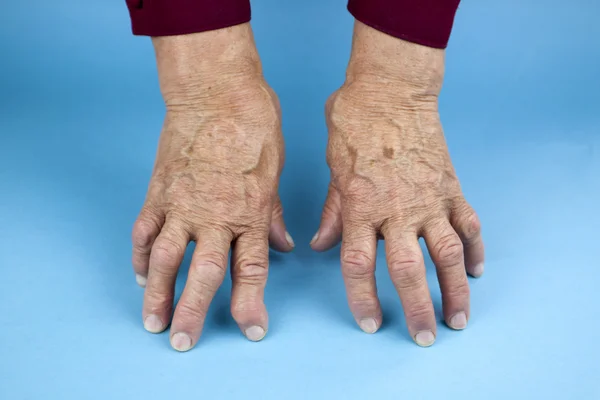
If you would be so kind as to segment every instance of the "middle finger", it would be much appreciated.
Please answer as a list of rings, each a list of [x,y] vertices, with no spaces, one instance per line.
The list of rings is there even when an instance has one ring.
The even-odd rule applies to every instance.
[[[171,330],[171,344],[175,350],[182,351],[190,350],[197,342],[202,331],[205,318],[210,304],[216,292],[222,283],[226,273],[229,247],[232,239],[231,235],[217,230],[204,230],[197,235],[197,242],[190,266],[187,281],[183,292],[175,310]]]
[[[382,230],[385,241],[388,268],[391,279],[399,294],[403,307],[409,331],[412,337],[419,346],[426,347],[430,346],[435,342],[436,328],[435,314],[427,282],[423,256],[416,233],[408,231],[397,226],[392,226]]]

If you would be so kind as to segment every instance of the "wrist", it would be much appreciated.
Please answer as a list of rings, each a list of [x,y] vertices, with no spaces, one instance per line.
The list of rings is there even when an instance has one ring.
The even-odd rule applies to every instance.
[[[422,96],[438,96],[442,87],[444,72],[444,50],[424,46],[393,37],[372,28],[356,20],[351,57],[347,70],[347,83],[358,81],[400,92],[399,94],[404,94]]]
[[[217,30],[185,35],[158,37],[152,39],[155,50],[161,92],[166,103],[196,103],[217,95],[237,91],[254,83],[263,83],[262,68],[249,23],[235,26]]]

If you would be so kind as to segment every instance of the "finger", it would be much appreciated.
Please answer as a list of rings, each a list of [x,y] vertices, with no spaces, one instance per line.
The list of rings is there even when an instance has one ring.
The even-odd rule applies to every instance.
[[[343,227],[341,213],[341,198],[339,193],[335,187],[331,184],[330,184],[327,198],[323,209],[321,221],[319,229],[311,241],[311,247],[316,251],[326,251],[337,245],[341,241]]]
[[[464,262],[462,242],[448,221],[444,218],[434,220],[424,227],[423,235],[431,257],[435,265],[442,296],[444,318],[449,327],[459,330],[466,328],[469,315],[469,287]]]
[[[153,333],[163,332],[169,323],[172,311],[174,294],[174,288],[178,269],[184,257],[185,251],[190,239],[189,235],[180,222],[173,218],[167,218],[161,231],[154,243],[151,251],[147,284],[144,296],[143,315],[145,329]]]
[[[454,207],[451,213],[451,223],[461,239],[464,247],[464,254],[466,270],[472,276],[478,278],[484,273],[484,245],[481,234],[481,225],[478,217],[476,213],[466,201],[461,201],[458,205]]]
[[[414,231],[409,231],[401,227],[384,227],[382,233],[385,239],[386,252],[388,268],[391,279],[398,292],[402,303],[407,324],[410,335],[419,346],[426,347],[430,346],[434,343],[436,334],[436,323],[434,310],[427,282],[423,255],[419,245],[417,236]]]
[[[287,252],[291,251],[295,245],[291,236],[287,231],[283,216],[283,208],[279,197],[278,196],[273,207],[269,237],[269,244],[275,251]]]
[[[232,271],[232,294],[231,311],[233,317],[246,337],[252,341],[259,341],[265,336],[268,329],[268,316],[264,302],[264,294],[268,273],[268,244],[266,231],[257,230],[245,233],[238,237],[233,247],[231,263]]]
[[[132,232],[132,242],[133,244],[132,259],[133,268],[136,275],[136,282],[142,287],[146,287],[150,257],[152,246],[161,229],[164,222],[164,217],[161,212],[156,211],[154,208],[146,204],[134,224]]]
[[[362,330],[368,333],[375,333],[382,324],[382,314],[377,292],[375,277],[375,266],[377,242],[375,229],[365,224],[355,223],[345,220],[341,251],[341,266],[347,292],[348,301],[352,314]]]
[[[176,308],[173,318],[170,336],[171,344],[174,349],[180,351],[187,351],[195,345],[200,337],[209,306],[215,294],[222,283],[226,273],[228,253],[232,238],[230,234],[215,230],[199,232],[196,239],[196,247],[192,259],[185,287]]]

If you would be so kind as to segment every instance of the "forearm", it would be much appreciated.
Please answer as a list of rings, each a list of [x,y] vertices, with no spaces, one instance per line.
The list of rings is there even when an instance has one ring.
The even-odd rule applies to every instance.
[[[250,25],[246,23],[231,27],[205,32],[174,36],[154,37],[153,42],[156,55],[161,91],[168,106],[180,105],[173,102],[197,103],[201,101],[204,105],[212,101],[219,101],[220,95],[231,95],[231,91],[236,91],[253,83],[262,81],[262,69],[259,57],[256,49]]]
[[[397,95],[437,96],[441,89],[444,73],[445,50],[424,46],[390,36],[357,21],[355,25],[351,56],[347,71],[347,83],[358,81],[369,83],[378,88],[388,88]]]

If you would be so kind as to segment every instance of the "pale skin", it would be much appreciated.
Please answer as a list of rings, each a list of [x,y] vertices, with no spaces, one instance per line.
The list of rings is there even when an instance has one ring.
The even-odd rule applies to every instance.
[[[249,23],[229,28],[188,35],[153,38],[161,88],[167,111],[147,198],[133,229],[133,264],[138,283],[146,288],[142,315],[146,330],[157,334],[170,327],[170,341],[175,350],[186,351],[197,345],[211,300],[226,276],[228,253],[231,247],[232,294],[231,314],[248,340],[260,341],[268,332],[268,316],[263,297],[268,275],[268,248],[288,253],[295,245],[287,232],[277,191],[284,158],[281,113],[276,95],[265,81]],[[466,328],[470,314],[467,273],[477,278],[483,273],[484,251],[478,218],[463,196],[446,147],[437,107],[444,74],[444,52],[393,38],[357,22],[346,82],[326,103],[326,116],[329,133],[327,158],[332,178],[321,224],[310,246],[317,251],[324,251],[342,242],[341,263],[350,309],[363,332],[375,333],[383,323],[374,276],[377,241],[384,238],[390,276],[400,296],[411,337],[421,346],[431,346],[436,339],[436,320],[425,276],[424,260],[417,238],[423,237],[436,267],[442,295],[445,324],[458,330]],[[197,242],[185,288],[174,310],[174,280],[189,241]]]

